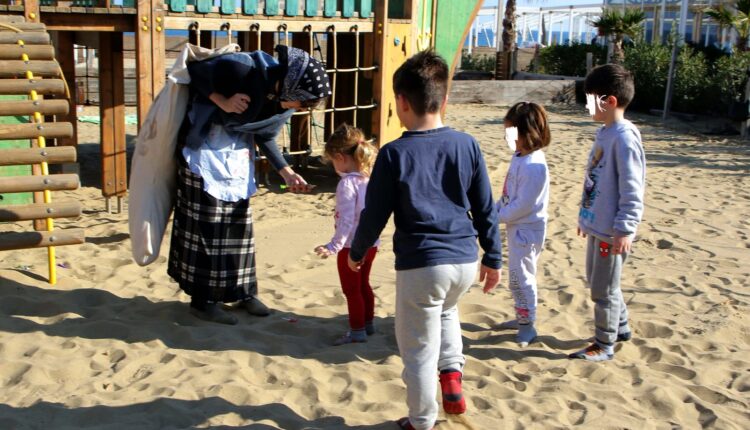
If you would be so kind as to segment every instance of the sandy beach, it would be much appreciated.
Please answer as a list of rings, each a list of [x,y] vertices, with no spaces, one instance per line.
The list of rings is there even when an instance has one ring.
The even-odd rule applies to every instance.
[[[200,321],[188,314],[188,298],[166,274],[167,238],[158,261],[143,268],[132,262],[126,213],[107,214],[99,183],[98,127],[80,123],[81,190],[53,194],[56,200],[79,199],[85,208],[82,218],[56,222],[58,228],[85,227],[86,244],[57,248],[59,285],[47,285],[46,249],[0,252],[0,429],[185,429],[189,428],[252,429],[397,429],[392,421],[406,414],[405,391],[394,333],[395,274],[390,225],[385,230],[371,278],[375,289],[377,333],[364,344],[335,347],[330,343],[347,329],[346,306],[333,259],[318,259],[312,248],[331,239],[336,178],[328,167],[314,167],[301,173],[318,188],[312,195],[282,193],[277,176],[253,198],[260,296],[276,313],[264,319],[238,312],[239,325],[223,326]],[[683,126],[663,125],[654,117],[630,115],[642,132],[648,160],[646,211],[635,248],[624,270],[623,291],[632,316],[633,341],[617,345],[614,362],[597,363],[567,360],[567,354],[586,345],[593,334],[593,309],[583,277],[584,241],[576,237],[575,227],[584,165],[597,125],[588,120],[583,107],[553,106],[551,112],[553,142],[546,152],[551,175],[549,235],[539,265],[539,340],[523,349],[516,345],[513,334],[495,327],[512,316],[512,300],[505,280],[490,296],[473,287],[460,306],[467,363],[463,382],[469,410],[462,416],[440,415],[438,429],[615,428],[646,429],[747,429],[750,422],[750,206],[750,146],[736,138],[700,135]],[[479,105],[450,105],[447,123],[476,137],[481,144],[496,193],[500,190],[511,155],[502,141],[504,107]],[[30,230],[30,223],[0,224],[0,231]]]

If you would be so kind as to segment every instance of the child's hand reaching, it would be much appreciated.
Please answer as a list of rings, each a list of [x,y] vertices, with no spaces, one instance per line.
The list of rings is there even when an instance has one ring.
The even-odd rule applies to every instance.
[[[315,250],[316,254],[322,258],[326,258],[335,254],[329,250],[325,245],[321,245],[315,248]]]

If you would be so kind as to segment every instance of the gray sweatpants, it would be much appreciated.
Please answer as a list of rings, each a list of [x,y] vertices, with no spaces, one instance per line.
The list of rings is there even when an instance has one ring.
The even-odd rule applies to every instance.
[[[418,430],[429,429],[433,427],[438,415],[438,407],[436,396],[438,378],[437,371],[451,368],[462,370],[465,360],[462,351],[462,337],[457,305],[459,300],[474,282],[477,271],[477,263],[445,265],[397,271],[396,280],[396,313],[395,322],[396,336],[400,354],[404,365],[402,376],[407,388],[407,402],[410,423]]]
[[[588,239],[586,259],[586,273],[592,300],[595,304],[595,339],[600,346],[611,351],[616,341],[618,332],[626,332],[630,330],[628,326],[628,311],[621,291],[620,284],[622,267],[627,258],[627,254],[616,255],[611,252],[612,245],[593,236],[589,235]]]
[[[507,228],[509,287],[515,302],[516,321],[522,324],[535,323],[536,317],[538,296],[536,276],[537,264],[538,259],[543,249],[545,230],[531,230],[508,224]]]

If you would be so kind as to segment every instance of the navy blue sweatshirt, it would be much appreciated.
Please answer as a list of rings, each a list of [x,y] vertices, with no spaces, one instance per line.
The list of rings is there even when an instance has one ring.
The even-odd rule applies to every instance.
[[[477,237],[485,253],[481,261],[485,266],[497,269],[501,268],[501,245],[490,183],[481,151],[473,137],[446,127],[425,131],[407,131],[398,139],[381,148],[374,165],[367,189],[366,200],[349,254],[354,261],[360,261],[368,248],[375,243],[393,212],[396,230],[393,238],[396,270],[405,270],[447,264],[462,264],[477,261]]]

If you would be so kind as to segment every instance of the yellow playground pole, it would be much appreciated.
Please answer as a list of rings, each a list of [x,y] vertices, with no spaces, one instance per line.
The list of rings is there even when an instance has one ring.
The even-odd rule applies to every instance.
[[[55,246],[48,246],[48,259],[49,281],[50,285],[55,285],[57,280],[56,273],[56,267]],[[40,112],[34,112],[33,117],[33,121],[38,124],[43,123],[43,118]],[[46,148],[46,141],[44,136],[40,136],[37,138],[38,148]],[[46,225],[47,231],[53,231],[54,227],[53,218],[46,218]],[[51,194],[50,190],[44,190],[44,203],[47,204],[51,203]],[[41,164],[42,175],[49,175],[48,163],[44,161]],[[31,101],[38,101],[38,95],[35,90],[31,90],[29,97]],[[34,79],[34,74],[30,71],[26,71],[26,78],[30,80]],[[24,53],[22,56],[23,61],[28,62],[29,60],[28,55]],[[24,45],[23,41],[19,39],[18,44],[22,46]]]

